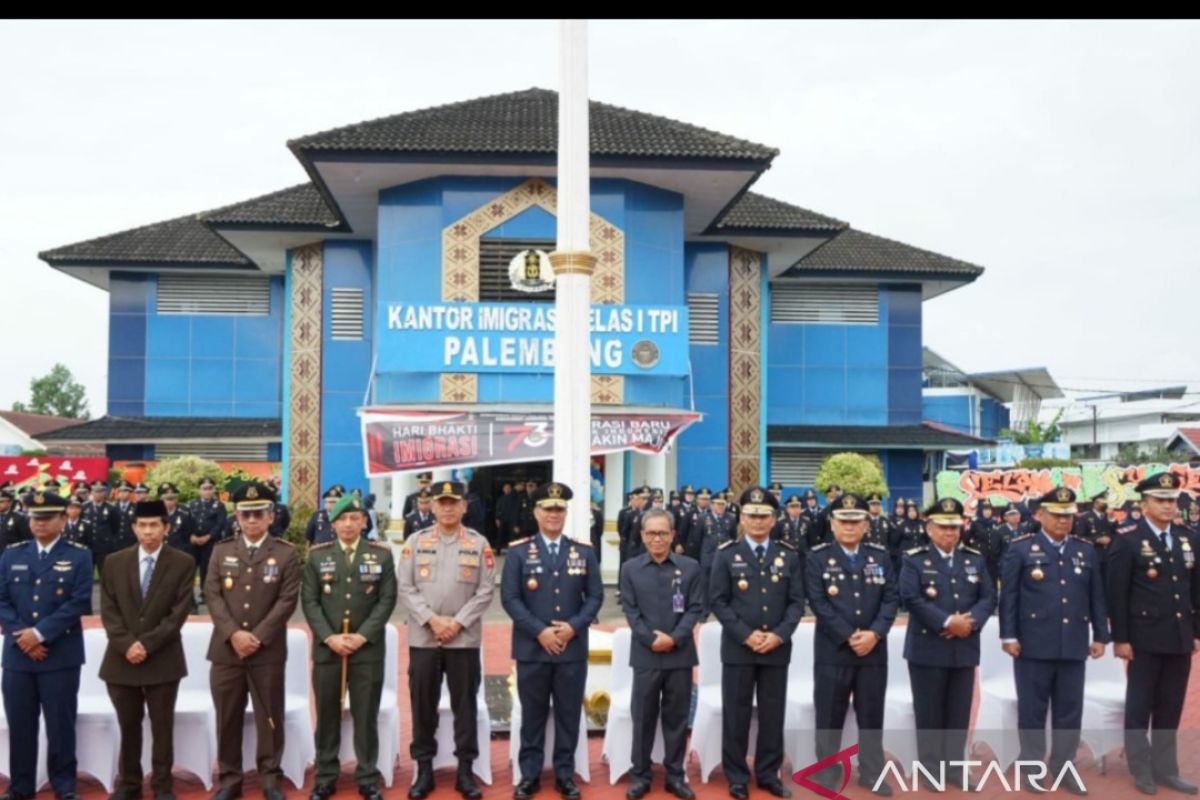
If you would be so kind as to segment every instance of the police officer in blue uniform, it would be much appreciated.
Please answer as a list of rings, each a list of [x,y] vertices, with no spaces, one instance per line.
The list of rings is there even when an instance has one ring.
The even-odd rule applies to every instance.
[[[10,785],[2,800],[23,800],[35,795],[39,716],[44,717],[48,748],[47,763],[50,780],[58,800],[77,800],[76,783],[75,728],[81,667],[85,660],[81,617],[91,613],[92,559],[89,550],[62,537],[67,499],[39,489],[32,494],[28,510],[33,540],[8,546],[0,557],[0,625],[4,630],[2,692],[10,736]]]
[[[324,495],[325,508],[315,511],[311,516],[306,527],[306,538],[310,545],[320,544],[333,541],[336,537],[330,518],[330,512],[344,493],[340,487],[335,485],[329,488]]]
[[[554,700],[555,743],[553,757],[556,790],[567,800],[577,800],[581,795],[574,781],[574,754],[578,740],[580,717],[587,674],[588,628],[594,622],[603,601],[603,587],[597,561],[590,544],[563,536],[572,489],[559,481],[539,485],[531,497],[538,534],[511,542],[504,566],[501,589],[502,605],[513,621],[511,657],[517,662],[517,689],[522,708],[519,760],[520,780],[514,791],[515,800],[526,800],[538,793],[544,758],[545,733],[551,696]]]
[[[228,513],[225,505],[217,495],[216,481],[208,477],[203,477],[198,485],[200,495],[188,505],[188,512],[194,523],[195,530],[191,533],[188,550],[198,563],[201,587],[205,581],[213,547],[219,541],[224,538],[228,521]]]
[[[1040,497],[1038,516],[1042,530],[1012,540],[1001,567],[1000,632],[1003,650],[1013,658],[1018,702],[1018,722],[1021,747],[1018,760],[1042,762],[1046,753],[1046,714],[1050,707],[1053,737],[1048,764],[1051,781],[1061,774],[1064,763],[1073,759],[1079,744],[1087,657],[1101,658],[1110,639],[1103,583],[1096,551],[1089,541],[1070,536],[1076,508],[1074,491],[1061,486]],[[1074,794],[1086,794],[1068,770],[1060,787]],[[1042,789],[1025,776],[1026,788],[1035,793]]]
[[[841,749],[842,729],[852,696],[859,732],[859,784],[885,797],[892,794],[891,786],[879,779],[884,767],[882,736],[888,667],[887,637],[898,610],[897,580],[890,555],[884,547],[863,541],[868,529],[867,503],[855,493],[840,494],[826,509],[833,539],[811,549],[806,563],[807,596],[817,618],[814,646],[814,698],[816,717],[816,757],[819,761],[834,755]],[[832,789],[839,776],[830,767],[814,775],[815,782]]]
[[[960,544],[964,510],[960,501],[949,497],[934,504],[927,512],[927,532],[932,543],[906,551],[899,578],[899,594],[909,613],[904,652],[908,664],[917,732],[918,757],[930,774],[938,777],[944,763],[964,759],[977,667],[980,661],[980,632],[997,604],[994,586],[983,553]]]
[[[1144,515],[1113,541],[1107,565],[1107,587],[1115,656],[1128,662],[1125,716],[1125,755],[1137,789],[1145,794],[1155,794],[1157,784],[1188,794],[1197,794],[1197,787],[1180,778],[1177,751],[1177,734],[1194,652],[1200,648],[1200,579],[1195,575],[1196,551],[1200,543],[1171,522],[1182,481],[1173,473],[1159,473],[1149,476],[1137,485]]]
[[[747,800],[750,771],[746,760],[754,696],[757,690],[758,731],[754,768],[757,785],[776,797],[791,797],[778,775],[783,756],[783,730],[792,635],[803,614],[805,598],[801,558],[793,546],[782,540],[769,539],[778,511],[778,499],[760,485],[746,489],[740,497],[741,521],[745,537],[722,544],[712,564],[708,587],[710,608],[722,625],[721,650],[722,672],[722,766],[732,798]]]

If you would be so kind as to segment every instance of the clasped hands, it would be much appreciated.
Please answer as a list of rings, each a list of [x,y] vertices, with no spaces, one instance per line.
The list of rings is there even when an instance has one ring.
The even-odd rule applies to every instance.
[[[338,633],[330,636],[323,641],[337,656],[347,657],[352,655],[364,646],[367,642],[366,638],[359,634],[355,633]]]
[[[557,656],[562,654],[571,640],[575,637],[575,630],[566,621],[552,621],[550,625],[545,628],[539,633],[537,638],[538,642],[549,654]]]
[[[48,656],[48,651],[44,644],[40,641],[33,627],[22,630],[14,635],[16,643],[25,655],[34,661],[44,661]]]
[[[758,654],[764,654],[769,653],[783,644],[782,638],[773,632],[757,630],[751,633],[743,643],[753,651]]]
[[[426,624],[430,629],[439,646],[447,644],[451,641],[463,630],[463,626],[453,617],[439,615],[435,615],[430,618]]]

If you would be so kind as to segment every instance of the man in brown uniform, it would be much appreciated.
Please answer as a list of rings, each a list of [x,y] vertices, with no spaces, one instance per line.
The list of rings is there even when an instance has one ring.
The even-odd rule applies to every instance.
[[[267,800],[283,800],[280,761],[284,745],[284,684],[287,653],[286,625],[297,605],[300,586],[300,568],[293,546],[281,538],[268,536],[276,495],[262,483],[250,482],[238,489],[233,498],[240,535],[221,541],[215,547],[203,589],[215,629],[208,654],[211,667],[210,684],[217,715],[219,789],[211,800],[232,800],[242,795],[242,737],[247,693],[253,702],[257,736],[257,772]]]
[[[180,680],[188,674],[180,632],[193,605],[192,584],[194,561],[190,554],[164,544],[168,513],[163,501],[138,502],[133,512],[133,531],[140,545],[110,554],[101,581],[101,616],[109,641],[98,675],[105,682],[119,722],[121,734],[118,787],[109,800],[132,800],[142,795],[142,775],[143,707],[149,712],[152,738],[152,785],[156,800],[173,800],[172,786],[174,712]]]
[[[410,655],[409,678],[414,736],[409,754],[419,767],[417,777],[407,796],[413,800],[421,800],[434,790],[432,760],[437,751],[436,732],[443,675],[447,678],[454,717],[455,751],[459,764],[455,789],[469,800],[483,796],[472,776],[472,763],[478,755],[476,698],[481,676],[480,653],[483,615],[491,602],[494,591],[495,558],[484,535],[461,525],[467,506],[463,483],[446,481],[432,486],[436,526],[410,535],[402,549],[398,569],[399,595],[407,612],[407,626]]]

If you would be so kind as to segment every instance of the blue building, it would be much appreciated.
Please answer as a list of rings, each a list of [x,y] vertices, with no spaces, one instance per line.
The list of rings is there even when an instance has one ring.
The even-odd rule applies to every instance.
[[[450,325],[463,308],[480,315],[549,302],[552,294],[520,294],[508,274],[516,255],[555,248],[557,95],[533,89],[398,114],[292,140],[288,144],[309,180],[269,195],[42,252],[48,265],[109,291],[108,416],[55,434],[57,442],[102,442],[112,458],[150,459],[183,453],[280,463],[289,502],[312,505],[330,483],[365,486],[397,503],[411,486],[407,477],[367,479],[360,409],[528,411],[550,409],[553,375],[531,347],[506,360],[478,350],[500,345],[489,333],[467,342]],[[983,268],[854,229],[843,221],[749,191],[778,155],[777,149],[658,116],[591,102],[593,305],[679,314],[683,327],[641,333],[640,345],[663,358],[600,357],[592,383],[595,414],[699,411],[703,416],[665,457],[615,453],[598,460],[610,521],[630,485],[739,487],[779,479],[791,493],[809,487],[820,459],[831,451],[850,449],[879,455],[894,496],[921,497],[928,453],[973,446],[985,432],[927,424],[922,394],[922,303],[977,279]],[[509,479],[548,475],[547,462],[476,470],[485,495]],[[410,329],[402,320],[408,311],[439,314],[437,323]]]

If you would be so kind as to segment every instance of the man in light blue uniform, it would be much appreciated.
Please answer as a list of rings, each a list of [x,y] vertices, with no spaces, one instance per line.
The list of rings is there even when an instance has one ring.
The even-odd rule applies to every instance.
[[[75,727],[81,667],[85,660],[81,616],[91,613],[93,561],[88,549],[63,537],[68,499],[40,489],[32,494],[28,511],[33,540],[10,545],[0,556],[0,624],[4,630],[2,691],[10,735],[10,787],[0,800],[24,800],[35,795],[39,716],[44,715],[48,746],[47,765],[51,783],[58,800],[78,800],[76,785]]]

